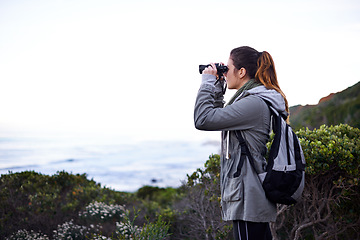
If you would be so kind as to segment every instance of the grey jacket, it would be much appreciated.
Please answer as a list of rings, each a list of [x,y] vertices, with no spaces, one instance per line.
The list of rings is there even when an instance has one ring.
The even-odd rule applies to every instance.
[[[237,98],[233,104],[224,107],[223,96],[220,84],[214,85],[216,81],[215,76],[204,74],[202,77],[202,83],[198,93],[195,105],[194,115],[195,127],[201,130],[222,131],[221,152],[221,174],[220,178],[222,215],[224,221],[235,220],[241,220],[255,222],[268,222],[276,220],[276,205],[267,200],[259,178],[257,174],[251,166],[247,157],[240,171],[240,174],[236,174],[241,154],[241,148],[237,137],[234,130],[239,130],[244,138],[255,161],[255,166],[258,173],[263,173],[266,166],[266,161],[264,157],[266,150],[266,144],[269,138],[270,126],[270,112],[268,106],[263,100],[267,100],[276,109],[280,112],[285,112],[285,103],[283,97],[277,91],[267,89],[263,86],[256,87],[244,92]]]

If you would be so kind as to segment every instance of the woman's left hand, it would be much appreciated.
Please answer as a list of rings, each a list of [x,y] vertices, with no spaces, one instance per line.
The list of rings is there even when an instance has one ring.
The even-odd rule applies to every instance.
[[[216,76],[217,76],[217,71],[216,67],[214,63],[211,63],[210,66],[206,67],[202,73],[203,74],[210,74]]]

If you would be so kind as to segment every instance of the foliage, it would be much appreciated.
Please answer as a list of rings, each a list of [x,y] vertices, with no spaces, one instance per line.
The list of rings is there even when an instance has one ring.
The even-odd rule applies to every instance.
[[[360,130],[343,124],[335,126],[322,126],[316,130],[302,129],[297,132],[307,162],[306,173],[306,181],[302,201],[292,206],[278,205],[278,215],[276,223],[272,225],[274,239],[359,239],[360,213],[360,208],[357,204],[360,200],[359,177],[360,161],[359,157],[360,153],[359,145],[360,135]],[[187,186],[188,195],[183,199],[188,203],[182,206],[185,210],[178,219],[182,220],[183,239],[191,239],[191,237],[183,232],[189,232],[198,239],[227,239],[231,229],[231,225],[220,225],[215,232],[206,219],[211,219],[219,225],[221,221],[218,205],[211,205],[220,197],[219,182],[220,159],[218,155],[212,155],[206,163],[204,169],[198,169],[188,177]],[[185,227],[191,225],[191,230]],[[270,140],[268,147],[272,146]]]
[[[306,169],[306,174],[325,174],[330,171],[336,171],[336,175],[334,180],[338,180],[342,177],[357,184],[359,180],[359,172],[360,142],[359,135],[360,137],[360,130],[349,126],[350,125],[339,124],[341,125],[328,127],[323,125],[318,129],[311,131],[308,129],[303,129],[297,132],[299,138],[303,149],[305,158],[306,158],[308,167]]]
[[[135,215],[132,221],[130,217],[129,211],[127,211],[124,217],[124,221],[120,222],[121,223],[116,223],[117,227],[116,234],[119,236],[115,239],[125,239],[142,240],[146,239],[151,240],[162,240],[166,239],[169,235],[168,233],[170,226],[169,224],[163,221],[160,216],[153,224],[149,222],[141,228],[135,225],[135,220],[138,216],[138,210]]]
[[[98,232],[98,229],[93,227],[89,227],[75,224],[73,219],[69,221],[59,225],[57,229],[58,230],[54,230],[53,239],[83,239],[87,237],[89,237],[94,233]]]
[[[88,220],[88,221],[103,222],[118,218],[121,219],[123,218],[125,214],[125,210],[124,206],[114,204],[108,205],[102,202],[99,202],[95,201],[94,203],[90,203],[85,209],[84,211],[79,212],[79,217]]]
[[[220,163],[220,157],[218,154],[214,154],[209,156],[209,159],[205,162],[204,167],[205,165],[205,170],[203,170],[199,168],[193,173],[191,175],[187,175],[188,177],[188,181],[187,185],[190,186],[201,185],[205,187],[206,183],[212,182],[217,185],[218,185],[220,176],[220,167],[219,169]],[[218,189],[218,193],[220,193],[220,189]]]
[[[222,221],[221,216],[219,200],[220,194],[220,186],[219,182],[220,176],[220,155],[214,154],[209,156],[209,159],[206,161],[204,170],[199,168],[195,172],[188,176],[187,182],[183,187],[185,194],[182,200],[174,207],[177,211],[177,216],[174,229],[174,234],[171,239],[228,239],[231,228],[228,224]]]
[[[308,129],[303,129],[297,132],[300,141],[303,149],[305,158],[307,162],[305,186],[302,201],[291,207],[279,206],[278,216],[276,224],[272,226],[274,231],[278,233],[275,239],[305,239],[311,237],[318,239],[359,239],[360,213],[360,208],[358,204],[360,200],[359,181],[360,176],[359,172],[360,166],[360,130],[343,124],[339,125],[329,127],[324,125],[319,128],[312,131]]]
[[[137,201],[135,205],[138,212],[138,215],[135,222],[138,226],[142,226],[150,222],[155,223],[161,218],[163,222],[170,223],[169,228],[169,233],[173,235],[175,231],[175,227],[178,221],[178,213],[175,207],[175,203],[179,201],[183,198],[184,192],[182,188],[177,188],[177,189],[169,187],[167,188],[162,188],[151,186],[144,186],[138,190],[135,194]]]
[[[96,214],[84,214],[84,212],[79,212],[79,213],[85,221],[81,225],[81,221],[75,222],[73,219],[57,226],[57,229],[53,231],[52,238],[50,238],[40,232],[38,233],[31,230],[30,232],[24,229],[18,231],[10,236],[7,240],[26,239],[40,239],[47,240],[51,239],[62,240],[68,239],[79,240],[86,239],[129,240],[131,239],[136,240],[151,239],[155,240],[166,239],[168,236],[169,224],[164,222],[161,218],[158,218],[156,222],[153,223],[149,222],[141,228],[135,225],[135,220],[138,216],[138,212],[135,213],[135,216],[132,221],[130,217],[130,212],[121,206],[117,205],[109,205],[102,203],[95,202],[87,206],[85,213],[91,213],[96,212]],[[114,230],[111,235],[107,234],[107,236],[102,235],[103,228],[103,224],[110,221],[114,226]],[[109,212],[112,216],[118,215],[119,222],[112,222],[110,218],[103,218],[103,216],[109,216]],[[96,223],[84,225],[85,222]]]
[[[181,198],[181,191],[178,189],[172,188],[170,187],[166,188],[162,188],[150,186],[142,186],[136,193],[136,195],[139,199],[151,201],[158,203],[162,208],[168,207],[170,203],[177,199]]]
[[[148,224],[143,227],[141,233],[140,231],[139,238],[137,239],[160,240],[165,239],[169,236],[168,232],[170,227],[170,225],[163,221],[162,222],[161,216],[156,222]]]
[[[19,230],[8,238],[6,239],[9,240],[16,240],[20,239],[33,240],[49,240],[49,237],[44,234],[35,232],[32,229],[30,232],[24,229],[20,229],[22,230]]]
[[[354,127],[360,128],[360,82],[356,84],[341,92],[329,96],[327,100],[315,105],[298,106],[294,106],[290,108],[290,120],[291,124],[294,129],[299,129],[303,127],[307,127],[310,129],[319,128],[322,124],[331,125],[336,125],[341,123],[345,123]]]
[[[213,153],[205,163],[204,168],[200,168],[187,176],[187,180],[179,189],[144,186],[135,193],[123,193],[104,188],[92,180],[86,179],[86,175],[75,175],[64,172],[59,172],[51,177],[34,172],[11,173],[0,176],[0,239],[9,239],[115,239],[231,239],[232,231],[231,223],[222,222],[220,210],[220,156]],[[322,126],[315,130],[302,129],[297,132],[307,162],[306,169],[305,187],[302,200],[294,206],[278,205],[278,215],[276,223],[271,225],[274,239],[360,239],[360,189],[359,184],[360,172],[360,130],[343,124],[333,126]]]
[[[135,225],[135,220],[137,217],[139,212],[135,213],[133,220],[131,220],[129,211],[126,211],[124,214],[124,221],[118,222],[116,222],[116,235],[117,235],[119,239],[133,239],[140,234],[141,230],[142,229]]]
[[[124,208],[124,204],[131,206],[134,202],[136,203],[134,194],[114,191],[107,188],[103,188],[92,180],[88,180],[85,174],[81,175],[75,175],[64,172],[59,172],[52,176],[45,175],[31,171],[25,171],[27,172],[3,174],[0,178],[0,238],[8,237],[10,239],[34,239],[41,238],[48,239],[47,235],[55,239],[110,239],[114,234],[119,225],[127,223],[128,219],[125,218],[125,213],[130,214],[134,214]],[[155,234],[159,226],[169,226],[164,222],[155,217],[155,223],[147,222],[147,224],[143,224],[147,232],[140,231],[138,235]],[[117,237],[124,239],[122,234],[118,234]],[[135,222],[131,222],[133,228],[136,228]],[[166,234],[163,230],[162,236]],[[163,229],[168,231],[168,227]]]

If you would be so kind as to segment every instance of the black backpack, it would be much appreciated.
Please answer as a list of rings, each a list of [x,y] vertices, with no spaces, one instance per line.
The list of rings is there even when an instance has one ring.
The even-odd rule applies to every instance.
[[[286,116],[282,116],[271,106],[267,103],[270,109],[272,120],[272,127],[275,134],[273,142],[270,149],[269,156],[267,160],[267,165],[265,173],[258,173],[254,165],[254,160],[243,137],[238,130],[236,134],[241,146],[241,154],[247,156],[252,167],[259,176],[268,199],[273,202],[288,205],[295,204],[300,198],[304,188],[305,172],[305,160],[301,146],[298,138],[290,126],[285,122]]]

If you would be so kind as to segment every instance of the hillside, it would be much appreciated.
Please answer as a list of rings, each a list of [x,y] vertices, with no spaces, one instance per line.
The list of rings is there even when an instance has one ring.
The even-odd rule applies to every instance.
[[[291,125],[294,129],[298,129],[303,127],[307,127],[311,129],[317,128],[323,124],[330,125],[336,125],[341,123],[348,124],[353,127],[360,128],[360,81],[358,83],[342,91],[337,93],[333,93],[327,96],[322,98],[317,105],[298,105],[290,107],[290,121]]]

